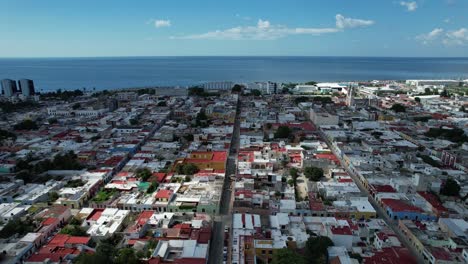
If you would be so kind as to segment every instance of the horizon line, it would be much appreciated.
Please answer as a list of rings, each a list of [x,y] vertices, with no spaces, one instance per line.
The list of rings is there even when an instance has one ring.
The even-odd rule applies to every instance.
[[[436,59],[468,59],[468,56],[368,56],[340,55],[135,55],[137,56],[128,55],[122,56],[118,55],[112,56],[47,56],[27,57],[29,56],[21,57],[1,57],[0,55],[0,60],[7,59],[86,59],[109,58],[197,58],[201,58],[205,57],[216,58],[216,57],[220,58],[224,57],[229,58],[236,58],[234,57],[243,58],[270,58],[274,57],[279,58],[322,58],[395,58]]]

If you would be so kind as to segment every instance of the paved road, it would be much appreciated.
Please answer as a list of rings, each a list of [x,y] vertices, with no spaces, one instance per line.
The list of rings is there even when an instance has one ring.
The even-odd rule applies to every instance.
[[[325,141],[334,154],[340,161],[341,166],[346,169],[348,173],[357,185],[361,192],[367,195],[369,201],[375,209],[379,217],[383,219],[387,224],[396,234],[405,247],[409,249],[412,255],[417,259],[418,263],[426,263],[422,257],[409,241],[406,236],[400,230],[398,226],[398,222],[391,219],[383,209],[371,195],[355,174],[350,170],[346,164],[342,159],[336,152],[333,146],[323,134],[324,133],[320,133],[321,138]]]
[[[209,255],[208,264],[216,264],[223,263],[224,232],[225,226],[231,226],[232,194],[232,183],[229,176],[236,173],[236,166],[237,154],[239,150],[240,120],[241,103],[239,99],[236,110],[236,115],[233,132],[231,140],[231,145],[226,166],[226,176],[224,180],[223,191],[220,202],[219,214],[214,217],[214,222]]]

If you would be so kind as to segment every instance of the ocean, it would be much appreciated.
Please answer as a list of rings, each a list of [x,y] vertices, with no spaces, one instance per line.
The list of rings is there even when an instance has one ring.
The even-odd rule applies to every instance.
[[[164,86],[190,86],[212,81],[232,81],[236,82],[267,81],[286,82],[325,81],[390,80],[423,79],[468,78],[468,58],[404,58],[374,57],[108,57],[104,58],[34,58],[0,59],[0,78],[18,79],[25,78],[34,80],[37,91],[54,91],[58,89],[68,90],[75,89],[94,89],[98,90],[139,87]]]

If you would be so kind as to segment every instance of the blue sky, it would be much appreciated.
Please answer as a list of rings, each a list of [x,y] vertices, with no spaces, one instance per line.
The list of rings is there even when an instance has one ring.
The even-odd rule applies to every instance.
[[[140,0],[136,1],[110,0],[0,0],[0,57],[66,57],[111,56],[174,56],[223,55],[363,56],[468,56],[468,0],[326,0],[320,1],[302,0],[238,0],[234,1],[206,0]]]

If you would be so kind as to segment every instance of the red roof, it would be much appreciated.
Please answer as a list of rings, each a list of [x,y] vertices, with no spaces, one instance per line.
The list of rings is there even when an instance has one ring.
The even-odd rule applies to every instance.
[[[352,231],[351,231],[350,227],[346,226],[342,226],[334,227],[332,226],[330,229],[333,234],[336,235],[352,235]]]
[[[102,214],[104,210],[105,209],[94,209],[92,213],[88,216],[87,220],[96,221],[99,219]]]
[[[444,207],[440,201],[439,201],[438,197],[431,193],[427,192],[421,192],[423,191],[417,193],[433,206],[433,208],[440,212],[448,212],[448,209]]]
[[[57,222],[58,220],[57,218],[49,217],[51,218],[46,218],[42,223],[43,226],[51,225]]]
[[[430,253],[434,256],[435,259],[440,260],[446,261],[450,261],[453,259],[452,256],[449,251],[444,248],[440,247],[430,247],[429,249]]]
[[[157,180],[159,183],[164,181],[164,179],[166,176],[166,174],[164,173],[153,173],[153,177],[154,175],[157,179]]]
[[[204,258],[179,258],[181,259],[177,259],[172,263],[177,264],[206,264],[206,259]]]
[[[160,190],[156,193],[155,198],[164,198],[169,199],[171,196],[173,192],[172,190]]]
[[[391,193],[396,193],[396,190],[390,185],[372,185],[373,189],[378,193],[384,192]]]
[[[339,177],[338,182],[342,183],[346,183],[353,182],[352,178],[340,178]]]
[[[418,207],[406,203],[400,200],[390,199],[383,199],[381,200],[384,205],[390,207],[393,212],[423,212],[423,210]]]
[[[81,244],[85,245],[88,244],[91,238],[89,237],[73,236],[71,236],[66,242],[66,244]]]
[[[400,263],[409,264],[416,264],[417,262],[415,258],[411,254],[407,248],[399,247],[391,247],[387,248],[384,248],[380,251],[375,251],[372,257],[363,257],[363,263],[368,264],[402,264]]]
[[[337,157],[333,154],[329,153],[331,154],[321,153],[323,154],[315,154],[315,158],[320,159],[327,159],[332,161],[336,163],[339,163],[339,161]]]
[[[152,215],[153,217],[154,211],[143,211],[139,216],[137,220],[137,222],[139,225],[143,225],[146,224],[151,217]]]

